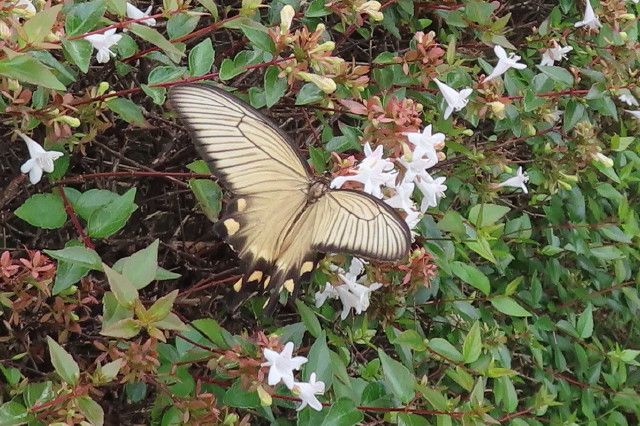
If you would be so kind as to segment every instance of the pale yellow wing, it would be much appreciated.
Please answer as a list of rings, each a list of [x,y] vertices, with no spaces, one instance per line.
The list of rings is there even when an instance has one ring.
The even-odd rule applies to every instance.
[[[283,190],[300,190],[308,186],[309,176],[304,162],[285,134],[280,131],[277,126],[253,108],[223,90],[199,84],[189,84],[172,87],[169,92],[169,101],[192,134],[195,144],[201,155],[208,163],[213,173],[218,176],[227,189],[237,196]]]
[[[169,101],[192,135],[194,143],[214,174],[219,178],[223,186],[232,193],[233,199],[226,207],[216,229],[239,254],[244,273],[243,281],[237,284],[236,290],[246,281],[270,282],[268,275],[273,273],[274,263],[281,251],[286,235],[304,209],[309,182],[309,176],[305,164],[285,134],[280,131],[275,124],[253,108],[222,90],[202,85],[190,84],[170,88]]]
[[[310,209],[315,218],[312,233],[311,245],[314,250],[323,252],[346,253],[373,260],[386,261],[396,261],[408,254],[411,243],[411,234],[406,222],[390,207],[381,200],[362,192],[353,190],[328,190]]]

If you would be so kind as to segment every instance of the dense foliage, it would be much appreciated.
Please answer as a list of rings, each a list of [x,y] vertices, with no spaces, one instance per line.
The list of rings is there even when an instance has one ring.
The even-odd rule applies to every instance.
[[[160,4],[105,0],[53,2],[18,0],[0,4],[0,107],[4,139],[0,146],[0,214],[4,244],[0,258],[0,425],[85,424],[377,424],[424,425],[481,424],[638,424],[640,420],[639,223],[640,189],[638,0],[433,1],[289,0],[227,2],[167,0]],[[316,174],[325,174],[337,184],[366,190],[394,205],[414,230],[413,253],[394,265],[329,255],[294,301],[285,290],[273,318],[261,314],[265,296],[257,295],[243,302],[231,288],[239,275],[233,252],[214,238],[211,229],[226,199],[166,102],[167,87],[194,81],[213,81],[268,114],[292,137]],[[226,310],[230,304],[242,304],[233,315]]]

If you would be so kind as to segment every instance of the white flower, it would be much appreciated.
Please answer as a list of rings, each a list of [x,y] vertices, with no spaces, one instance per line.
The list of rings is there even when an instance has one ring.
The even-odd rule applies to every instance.
[[[361,259],[353,257],[348,273],[338,266],[332,265],[331,269],[336,272],[342,283],[336,286],[327,283],[323,292],[316,293],[316,307],[320,306],[329,298],[335,299],[339,298],[343,306],[341,315],[341,319],[344,320],[353,308],[356,314],[360,314],[368,309],[370,302],[370,293],[383,286],[379,283],[373,283],[368,285],[364,285],[358,282],[359,276],[364,270],[364,263]]]
[[[263,351],[263,355],[268,361],[260,365],[265,366],[269,366],[270,368],[268,376],[268,384],[272,386],[277,384],[282,380],[288,388],[292,390],[294,383],[293,370],[299,370],[302,364],[308,362],[307,358],[300,356],[292,357],[294,345],[292,342],[288,342],[284,347],[281,353],[265,348]]]
[[[523,171],[521,165],[516,172],[516,176],[509,178],[503,182],[497,185],[500,187],[508,187],[521,188],[525,194],[529,192],[525,184],[528,182],[529,178],[527,173]]]
[[[444,83],[441,82],[437,79],[434,80],[442,94],[447,104],[444,114],[444,118],[448,119],[453,111],[461,111],[469,102],[468,98],[473,91],[471,88],[467,88],[457,91]]]
[[[546,66],[553,66],[555,62],[559,62],[562,60],[567,58],[567,53],[573,50],[573,46],[567,46],[563,47],[558,44],[554,39],[553,42],[553,47],[547,49],[543,52],[542,59],[539,65]]]
[[[437,206],[439,200],[444,197],[447,187],[444,183],[446,179],[445,177],[439,177],[434,179],[426,172],[417,183],[418,188],[423,194],[423,198],[420,210],[424,213],[428,208]]]
[[[438,161],[436,149],[442,149],[444,146],[445,135],[441,133],[432,134],[432,126],[428,125],[423,129],[422,133],[415,132],[411,132],[404,133],[407,137],[410,143],[414,145],[413,155],[420,158],[424,156],[435,161],[434,164]]]
[[[640,110],[635,111],[629,110],[624,110],[628,113],[634,116],[635,118],[640,120]]]
[[[150,4],[146,11],[142,11],[132,4],[127,2],[126,5],[126,14],[128,18],[137,20],[150,16],[154,4]],[[139,23],[149,26],[155,26],[156,22],[155,18],[150,18],[143,21],[139,21]]]
[[[637,100],[628,89],[622,89],[618,90],[618,98],[620,101],[625,103],[630,106],[640,106],[640,105]]]
[[[492,72],[482,81],[485,83],[500,76],[512,68],[517,69],[522,69],[526,68],[526,64],[524,64],[517,62],[522,58],[511,51],[508,56],[506,52],[502,46],[496,45],[494,48],[494,52],[498,58],[498,62]]]
[[[116,30],[115,28],[108,30],[101,34],[94,34],[83,37],[92,44],[93,48],[97,50],[96,58],[99,63],[107,63],[111,57],[115,57],[117,55],[109,49],[113,46],[118,43],[122,36],[119,34],[115,34]]]
[[[31,184],[37,184],[41,179],[43,172],[51,173],[54,169],[54,161],[64,155],[62,152],[54,151],[46,151],[42,146],[26,135],[21,133],[17,134],[24,140],[27,145],[30,157],[21,167],[20,169],[22,173],[28,173]]]
[[[420,212],[416,211],[412,211],[405,216],[405,221],[410,229],[413,230],[421,220],[422,219],[422,215]],[[414,233],[415,232],[412,232],[412,237]]]
[[[382,195],[381,186],[392,186],[396,178],[397,172],[393,172],[394,166],[392,162],[387,159],[382,159],[383,151],[383,146],[379,145],[373,152],[368,142],[364,147],[365,157],[358,166],[356,175],[335,177],[331,183],[331,188],[340,188],[346,181],[354,181],[362,183],[364,187],[363,191],[381,199]]]
[[[321,381],[316,381],[316,374],[311,372],[309,383],[301,382],[295,382],[292,388],[293,393],[301,399],[301,404],[297,409],[298,412],[308,405],[312,408],[318,411],[322,411],[322,405],[315,395],[325,393],[325,384]]]
[[[35,7],[30,0],[17,0],[15,3],[14,8],[21,9],[19,12],[20,12],[20,16],[29,17],[33,16],[36,12],[36,8]]]
[[[595,13],[589,0],[585,0],[586,4],[583,20],[579,21],[574,24],[575,27],[580,27],[585,26],[590,29],[596,30],[602,26],[597,15]]]
[[[408,214],[412,213],[414,205],[411,199],[415,186],[413,182],[405,180],[399,185],[395,186],[396,195],[384,200],[388,205],[392,207],[404,210]]]
[[[334,286],[329,283],[326,283],[324,290],[320,292],[316,292],[314,296],[315,298],[315,304],[317,308],[321,307],[325,303],[327,299],[338,299],[339,295]]]

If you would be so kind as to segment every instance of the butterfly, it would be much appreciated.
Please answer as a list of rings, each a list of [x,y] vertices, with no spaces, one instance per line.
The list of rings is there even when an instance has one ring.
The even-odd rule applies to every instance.
[[[292,293],[299,283],[309,277],[322,253],[343,253],[378,261],[396,261],[405,256],[410,249],[411,235],[407,224],[394,210],[382,201],[362,191],[347,189],[331,189],[326,178],[314,176],[292,141],[277,125],[257,110],[223,90],[204,84],[187,84],[173,87],[168,91],[170,104],[189,131],[197,150],[221,184],[231,194],[231,201],[226,204],[223,214],[215,225],[216,231],[238,254],[243,275],[233,286],[239,292],[248,282],[271,292],[270,305],[275,306],[279,292],[284,288]]]

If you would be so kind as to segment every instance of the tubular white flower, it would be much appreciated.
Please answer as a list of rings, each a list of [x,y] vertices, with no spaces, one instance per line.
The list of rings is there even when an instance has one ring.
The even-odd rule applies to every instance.
[[[448,119],[453,111],[461,111],[469,102],[468,98],[473,91],[471,88],[467,88],[457,91],[444,83],[441,82],[437,79],[434,80],[442,94],[447,104],[444,114],[444,118]]]
[[[16,0],[14,7],[14,12],[15,12],[22,17],[29,18],[36,14],[36,8],[30,0]]]
[[[322,410],[322,405],[315,395],[323,394],[325,391],[325,384],[321,381],[316,381],[316,373],[311,373],[309,382],[295,382],[292,388],[293,393],[301,399],[301,403],[297,410],[298,412],[308,405],[315,410],[320,411]]]
[[[407,214],[411,214],[414,210],[414,204],[411,199],[415,186],[413,182],[404,180],[400,185],[395,186],[396,195],[384,200],[389,206],[400,209],[404,210]]]
[[[263,351],[263,355],[268,361],[260,365],[270,367],[268,375],[268,384],[272,386],[278,384],[281,380],[290,390],[294,385],[293,371],[300,369],[301,365],[307,362],[307,358],[300,356],[292,357],[294,345],[292,342],[288,342],[280,353],[266,348]]]
[[[430,159],[434,159],[437,163],[437,149],[442,149],[444,146],[445,135],[442,133],[438,133],[432,134],[432,126],[428,125],[423,129],[422,133],[414,132],[408,132],[404,133],[407,137],[410,143],[414,145],[413,155],[419,158],[426,156]]]
[[[586,4],[585,7],[584,16],[582,20],[575,23],[574,26],[578,28],[584,26],[591,30],[596,30],[602,26],[598,17],[595,13],[591,4],[590,0],[585,0]]]
[[[521,57],[512,52],[508,54],[502,46],[496,45],[494,48],[494,52],[498,58],[498,62],[492,72],[482,82],[487,82],[496,78],[507,72],[510,68],[518,69],[522,69],[526,68],[526,64],[523,64],[518,62],[521,58]]]
[[[444,183],[446,179],[445,177],[432,178],[427,172],[417,182],[418,189],[423,193],[423,198],[420,209],[423,214],[428,208],[437,206],[440,199],[445,197],[445,192],[447,187]]]
[[[640,120],[640,110],[634,111],[630,110],[626,110],[624,111],[632,115],[637,119]]]
[[[31,138],[22,133],[17,133],[25,142],[28,148],[30,158],[24,163],[22,165],[20,169],[22,173],[28,173],[31,184],[35,184],[40,181],[44,172],[50,173],[54,171],[54,161],[64,155],[62,152],[54,151],[47,151],[40,145]]]
[[[142,11],[132,4],[127,2],[126,7],[126,14],[128,18],[132,19],[136,19],[136,20],[144,18],[151,15],[152,7],[153,9],[153,4],[149,5],[146,11]],[[146,25],[151,27],[156,26],[156,22],[155,18],[150,18],[143,21],[139,21],[139,23]]]
[[[115,28],[108,30],[101,34],[94,34],[83,37],[92,44],[93,48],[97,50],[96,58],[99,63],[107,63],[110,59],[110,57],[114,57],[117,55],[109,49],[120,41],[122,35],[118,34],[115,34],[116,30]]]
[[[573,50],[573,46],[561,46],[553,39],[553,47],[547,49],[543,52],[542,59],[539,65],[546,66],[554,66],[555,62],[559,62],[567,58],[567,53]]]
[[[526,184],[528,182],[529,178],[527,173],[523,171],[521,166],[517,168],[516,176],[509,178],[503,182],[497,185],[500,187],[508,187],[521,188],[525,194],[529,192],[528,191]]]
[[[636,106],[634,107],[640,106],[640,105],[637,100],[633,95],[628,89],[621,89],[619,90],[618,91],[618,99],[622,102],[626,103],[629,106]]]
[[[381,186],[393,186],[397,172],[393,171],[394,167],[393,163],[387,159],[382,158],[383,154],[383,146],[380,145],[373,151],[368,143],[364,145],[365,158],[358,166],[356,175],[335,177],[331,183],[331,188],[340,188],[345,183],[349,181],[354,181],[362,183],[364,187],[363,191],[379,198],[383,195],[381,190]]]

